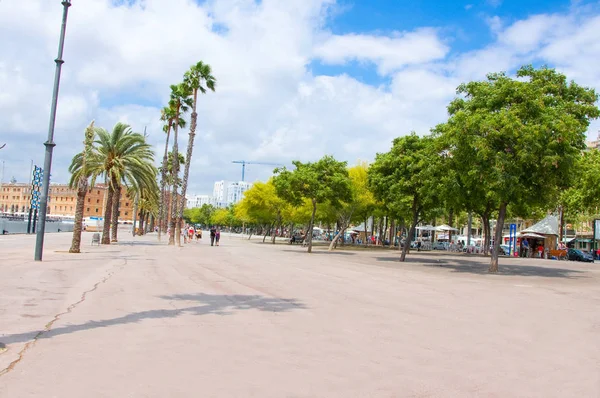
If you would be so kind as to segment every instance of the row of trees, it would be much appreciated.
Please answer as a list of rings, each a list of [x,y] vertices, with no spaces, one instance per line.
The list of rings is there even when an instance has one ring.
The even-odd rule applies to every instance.
[[[567,81],[566,77],[552,69],[527,66],[518,71],[515,79],[503,73],[489,74],[486,80],[461,85],[457,91],[458,97],[448,105],[449,119],[433,128],[430,135],[420,136],[414,133],[395,139],[389,152],[378,154],[371,165],[362,164],[351,168],[329,156],[312,163],[294,162],[294,170],[276,169],[274,178],[266,183],[258,183],[246,193],[243,201],[233,209],[227,210],[231,222],[268,226],[267,230],[296,222],[307,224],[308,251],[312,251],[312,230],[316,220],[337,225],[336,241],[351,223],[364,222],[371,216],[406,227],[406,240],[399,260],[404,261],[417,225],[422,222],[444,217],[450,225],[457,214],[476,214],[482,219],[486,251],[491,241],[491,221],[497,219],[497,225],[489,272],[497,272],[499,248],[502,240],[502,226],[507,216],[527,218],[535,214],[558,210],[568,218],[596,211],[600,200],[600,154],[596,151],[584,152],[586,136],[590,121],[600,115],[595,91]]]
[[[168,245],[174,245],[176,236],[178,246],[181,245],[180,238],[184,211],[186,203],[186,195],[198,116],[197,112],[198,94],[203,94],[209,91],[215,91],[216,79],[212,74],[211,66],[200,61],[185,72],[182,82],[171,86],[171,91],[169,103],[161,112],[161,119],[164,123],[164,131],[166,135],[164,154],[161,167],[158,233],[158,239],[160,240],[168,225],[170,231]],[[185,114],[191,109],[188,143],[185,159],[181,157],[179,152],[178,137],[180,129],[186,128]],[[185,165],[182,179],[179,178],[181,164]],[[172,133],[173,139],[172,148],[169,156],[169,142]],[[166,188],[170,185],[170,191]]]
[[[70,187],[77,190],[77,198],[73,236],[70,253],[80,253],[80,248],[85,200],[89,188],[93,187],[99,178],[107,185],[107,194],[104,212],[104,220],[101,243],[106,244],[118,241],[118,212],[120,198],[123,192],[135,200],[135,213],[149,214],[155,212],[158,202],[157,170],[154,164],[154,153],[145,136],[141,134],[133,132],[129,125],[117,122],[111,133],[95,126],[93,121],[85,131],[84,147],[81,153],[75,155],[69,168],[71,174]]]

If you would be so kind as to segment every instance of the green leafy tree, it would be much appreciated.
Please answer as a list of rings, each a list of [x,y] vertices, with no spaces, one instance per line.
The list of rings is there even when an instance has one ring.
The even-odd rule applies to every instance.
[[[265,240],[267,235],[276,227],[281,228],[283,221],[283,215],[285,208],[289,204],[278,196],[272,180],[269,180],[267,183],[257,182],[248,190],[244,193],[244,197],[239,206],[243,208],[247,217],[255,223],[266,226],[263,241]],[[276,236],[272,232],[272,243],[275,243]]]
[[[409,232],[402,250],[400,261],[404,261],[417,225],[424,218],[430,217],[433,211],[439,207],[439,194],[436,188],[440,173],[442,156],[437,152],[434,139],[430,137],[420,137],[413,133],[410,135],[394,139],[392,148],[389,152],[377,154],[376,159],[369,169],[368,174],[369,185],[373,191],[375,198],[396,211],[399,215],[411,220]]]
[[[278,196],[295,206],[300,206],[306,199],[310,200],[312,207],[311,217],[307,233],[308,245],[308,252],[312,253],[312,238],[316,211],[319,204],[329,202],[335,206],[348,199],[351,195],[350,181],[345,162],[340,162],[328,155],[316,162],[303,163],[299,161],[292,162],[296,168],[292,171],[283,168],[275,170],[276,176],[272,179]]]
[[[366,220],[374,210],[377,203],[375,198],[368,185],[368,165],[365,161],[348,169],[350,185],[350,196],[336,208],[334,207],[338,220],[339,230],[331,242],[328,250],[332,251],[341,237],[353,221],[365,222],[366,226]]]
[[[519,69],[515,80],[502,73],[489,74],[485,81],[472,82],[459,86],[457,91],[460,96],[448,106],[450,117],[448,122],[437,127],[436,131],[444,136],[443,140],[450,143],[448,150],[453,158],[467,170],[472,178],[477,178],[486,191],[485,196],[497,205],[497,226],[489,272],[497,272],[499,248],[502,238],[502,228],[506,215],[507,207],[512,204],[517,209],[527,204],[531,206],[542,205],[557,196],[557,191],[570,186],[572,171],[580,152],[585,146],[585,133],[591,120],[600,116],[596,103],[598,97],[594,90],[582,87],[573,82],[568,82],[565,76],[547,67],[537,69],[527,66]]]

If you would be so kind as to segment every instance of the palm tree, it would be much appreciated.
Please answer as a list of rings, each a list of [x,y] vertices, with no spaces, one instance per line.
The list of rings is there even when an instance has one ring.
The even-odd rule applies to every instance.
[[[85,131],[84,147],[83,151],[74,157],[68,171],[72,173],[69,185],[71,189],[77,188],[77,199],[75,216],[72,242],[69,253],[80,253],[80,249],[85,199],[88,187],[88,181],[91,174],[87,161],[91,154],[94,141],[95,132],[94,127],[94,121],[92,121]]]
[[[186,194],[193,149],[196,128],[197,126],[197,106],[198,92],[205,94],[207,90],[215,91],[216,79],[212,74],[211,66],[200,61],[189,69],[184,76],[184,83],[191,89],[193,98],[190,128],[186,157],[187,161],[185,165],[181,194],[181,202],[179,207],[178,222],[178,236],[180,236],[180,230],[183,217],[183,213],[186,203]]]
[[[93,156],[96,174],[104,174],[108,187],[102,239],[102,244],[110,244],[110,226],[112,220],[113,226],[113,240],[116,240],[116,230],[118,219],[118,203],[122,185],[131,186],[136,189],[155,186],[157,171],[153,164],[154,154],[150,145],[146,143],[144,136],[131,130],[130,126],[122,123],[117,123],[110,134],[104,129],[97,129],[98,138],[95,142],[96,146]]]
[[[173,173],[177,177],[179,172],[178,139],[179,120],[182,119],[183,114],[188,111],[191,104],[191,90],[186,84],[182,83],[180,84],[171,86],[171,101],[173,102],[175,111],[175,119],[173,125],[173,159],[172,163]],[[169,225],[170,226],[169,245],[175,245],[175,230],[177,222],[177,184],[173,184],[171,195],[171,219]],[[177,234],[178,245],[180,245],[180,234]]]
[[[175,121],[176,117],[175,105],[174,101],[170,101],[168,106],[161,110],[161,121],[166,122],[162,129],[166,134],[165,149],[161,167],[160,199],[158,213],[158,239],[161,240],[161,234],[166,228],[166,222],[162,221],[167,219],[168,208],[166,205],[167,192],[166,187],[168,156],[169,141],[171,130]],[[178,121],[178,128],[185,128],[186,124],[185,119],[181,118]]]

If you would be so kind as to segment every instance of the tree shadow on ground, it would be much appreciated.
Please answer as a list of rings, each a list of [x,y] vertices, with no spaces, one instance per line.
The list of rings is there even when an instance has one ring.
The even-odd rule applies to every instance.
[[[197,294],[182,294],[166,296],[160,296],[161,299],[168,300],[171,308],[150,310],[131,313],[124,316],[115,318],[88,322],[81,324],[63,326],[48,330],[34,331],[2,336],[2,342],[6,344],[21,343],[36,339],[45,339],[72,333],[106,327],[136,323],[146,319],[158,319],[175,318],[181,315],[232,315],[239,311],[255,309],[261,311],[278,313],[307,308],[302,302],[296,299],[288,299],[268,297],[257,295],[218,295],[199,293]],[[186,301],[195,302],[201,304],[178,308],[173,301]]]
[[[356,253],[344,251],[345,252],[339,251],[330,251],[332,252],[321,250],[313,250],[311,254],[318,255],[333,255],[352,256],[356,255]],[[290,249],[286,249],[282,250],[283,252],[296,253],[305,254],[308,252],[305,250],[301,250],[307,248],[303,248],[301,249],[296,250]]]
[[[435,258],[413,257],[407,256],[405,260],[404,264],[417,265],[428,267],[447,269],[457,273],[467,273],[481,275],[521,276],[555,278],[577,279],[584,278],[586,273],[583,271],[572,269],[536,266],[521,264],[505,264],[500,258],[499,271],[496,273],[489,273],[489,261],[477,261],[465,259],[453,259]],[[383,262],[394,262],[401,264],[398,257],[377,257],[376,260]]]

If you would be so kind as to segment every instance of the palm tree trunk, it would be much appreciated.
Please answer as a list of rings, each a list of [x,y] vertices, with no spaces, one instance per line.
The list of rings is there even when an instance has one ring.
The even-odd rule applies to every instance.
[[[183,212],[186,205],[186,194],[188,182],[189,175],[189,171],[193,152],[193,148],[196,128],[197,126],[197,114],[196,110],[197,102],[197,94],[198,90],[194,88],[190,128],[189,133],[189,137],[185,160],[184,172],[182,184],[181,195],[181,202],[179,207],[179,211],[178,220],[181,225],[183,218]]]
[[[166,210],[165,206],[166,202],[166,185],[167,173],[168,151],[168,147],[170,135],[171,126],[170,125],[167,131],[167,135],[165,145],[165,149],[162,163],[160,187],[160,191],[159,214],[158,237],[159,242],[161,239],[162,229],[167,225],[162,222]]]
[[[103,231],[102,238],[102,244],[110,244],[110,226],[112,211],[112,206],[114,190],[109,182],[108,187],[107,196],[104,217]]]
[[[80,253],[80,249],[82,229],[83,215],[84,214],[85,198],[87,191],[88,183],[87,178],[81,177],[79,181],[77,195],[77,199],[75,215],[73,234],[72,242],[71,246],[69,250],[70,253]]]
[[[111,242],[118,242],[117,236],[118,228],[119,208],[121,193],[121,187],[115,183],[115,187],[116,187],[115,191],[113,195],[112,212],[111,235]]]
[[[177,183],[179,168],[178,138],[179,113],[179,109],[177,109],[177,115],[174,126],[172,158],[172,169],[173,181],[171,197],[171,209],[170,232],[168,245],[175,245],[175,236],[178,229],[179,229],[177,221]],[[180,246],[180,240],[178,237],[178,246]]]
[[[135,197],[133,211],[133,227],[132,234],[135,238],[136,234],[136,224],[138,220],[137,221],[138,203],[139,195],[137,192]]]
[[[141,212],[140,213],[140,218],[138,231],[138,235],[142,236],[144,233],[143,227],[144,229],[145,212],[143,211]]]

